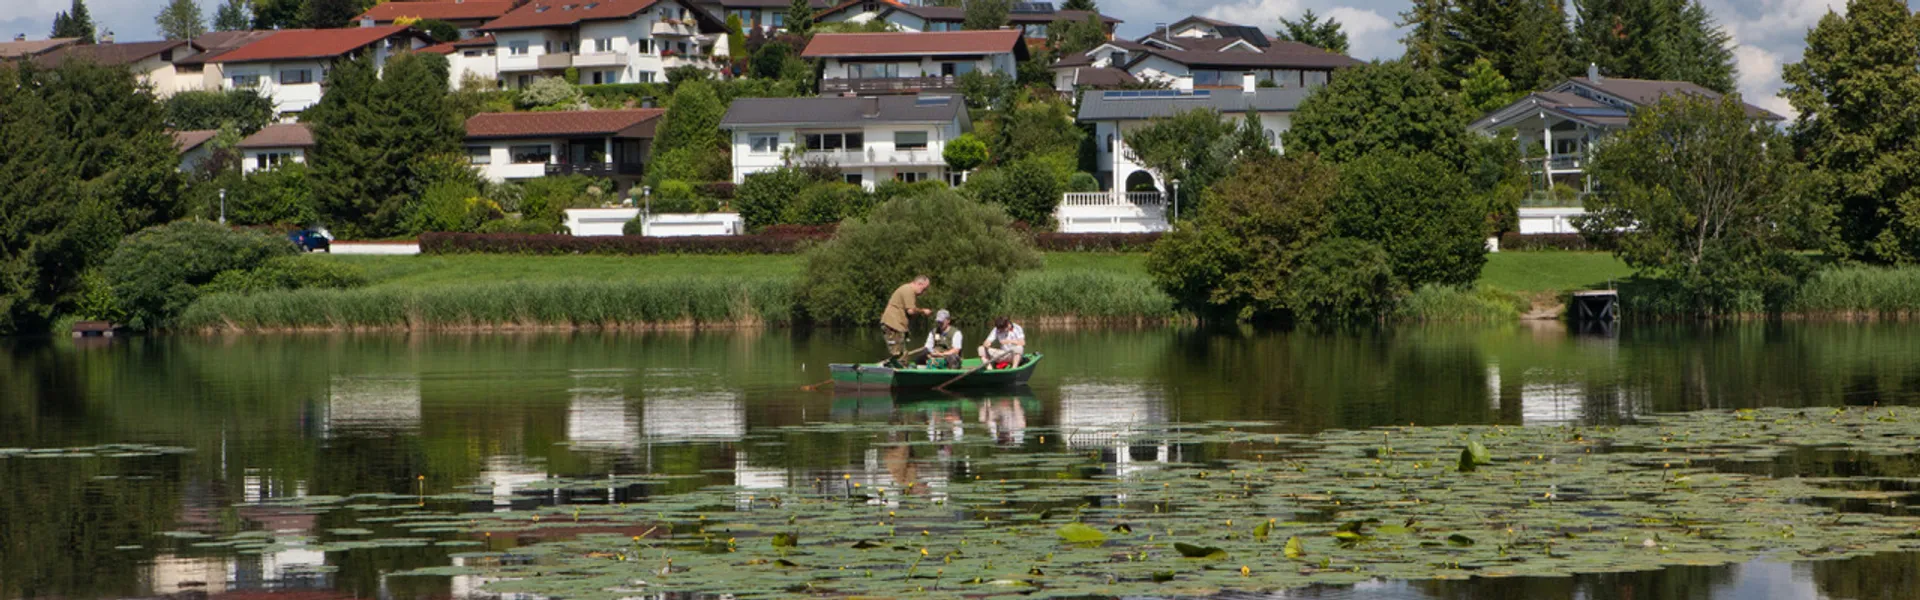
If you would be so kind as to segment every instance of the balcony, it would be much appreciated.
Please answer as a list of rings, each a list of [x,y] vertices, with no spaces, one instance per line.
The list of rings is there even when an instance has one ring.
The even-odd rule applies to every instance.
[[[716,57],[701,55],[690,55],[674,53],[663,54],[662,61],[663,67],[669,69],[682,66],[694,66],[702,68],[716,68],[724,64]]]
[[[807,160],[819,160],[845,167],[898,166],[945,167],[945,161],[940,153],[929,150],[885,151],[868,149],[864,150],[806,150],[801,156]]]
[[[552,54],[543,54],[537,57],[536,63],[539,69],[544,70],[559,70],[568,68],[573,66],[573,55],[569,53],[554,53]]]
[[[958,78],[950,76],[929,77],[863,78],[845,78],[823,79],[819,82],[822,95],[839,94],[869,95],[880,94],[912,94],[924,92],[953,92],[958,90]]]
[[[698,34],[698,29],[692,19],[682,20],[667,19],[655,22],[652,26],[651,32],[654,37],[690,37]]]
[[[584,175],[594,177],[608,177],[619,176],[638,177],[644,175],[644,165],[637,163],[584,163],[576,164],[559,163],[546,165],[546,176]]]
[[[629,63],[629,54],[617,52],[604,52],[602,53],[580,54],[573,57],[573,66],[580,67],[626,67]]]

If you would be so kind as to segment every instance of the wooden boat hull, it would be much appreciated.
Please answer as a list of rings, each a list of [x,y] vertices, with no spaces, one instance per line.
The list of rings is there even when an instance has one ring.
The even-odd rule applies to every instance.
[[[896,369],[874,364],[831,364],[830,368],[835,388],[845,390],[878,389],[929,389],[948,382],[980,365],[979,359],[966,359],[960,369],[938,369],[913,367]],[[1026,384],[1043,355],[1029,352],[1019,367],[1005,370],[980,370],[952,384],[948,389],[984,389],[1018,387]]]

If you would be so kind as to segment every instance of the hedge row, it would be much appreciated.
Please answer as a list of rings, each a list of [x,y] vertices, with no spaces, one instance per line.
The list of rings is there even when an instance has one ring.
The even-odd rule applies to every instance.
[[[1499,250],[1504,251],[1539,251],[1546,250],[1583,251],[1600,250],[1580,234],[1530,234],[1506,233],[1499,238]]]
[[[836,226],[775,225],[756,235],[675,237],[597,236],[581,237],[559,234],[469,233],[424,233],[419,239],[422,254],[592,254],[615,255],[676,254],[796,254],[812,243],[832,238]],[[1160,238],[1159,233],[1076,233],[1040,233],[1032,236],[1039,250],[1054,252],[1146,252]]]
[[[422,254],[545,254],[554,255],[577,254],[628,255],[666,254],[789,254],[798,252],[810,243],[826,239],[823,235],[755,235],[674,237],[600,236],[578,237],[569,235],[489,234],[465,233],[429,233],[419,236]]]

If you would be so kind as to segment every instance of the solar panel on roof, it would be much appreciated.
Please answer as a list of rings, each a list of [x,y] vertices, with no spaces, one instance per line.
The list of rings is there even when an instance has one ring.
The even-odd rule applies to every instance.
[[[1235,25],[1215,27],[1222,37],[1243,39],[1260,47],[1266,47],[1270,45],[1270,41],[1262,31],[1255,27]]]
[[[1056,12],[1054,5],[1050,2],[1021,2],[1013,5],[1009,12],[1018,13],[1051,13]]]
[[[1183,91],[1179,90],[1118,90],[1102,92],[1102,99],[1115,100],[1151,98],[1156,99],[1190,97],[1210,97],[1210,91],[1204,90]]]
[[[1579,116],[1614,116],[1623,117],[1628,116],[1625,110],[1609,107],[1573,107],[1562,109],[1564,112]]]
[[[915,99],[916,106],[944,106],[950,103],[952,97],[946,96],[920,96]]]

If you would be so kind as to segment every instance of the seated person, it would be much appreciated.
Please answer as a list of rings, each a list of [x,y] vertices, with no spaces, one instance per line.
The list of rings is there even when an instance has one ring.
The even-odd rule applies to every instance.
[[[1002,368],[1015,368],[1019,366],[1024,354],[1025,339],[1023,328],[1006,317],[1002,316],[995,321],[995,327],[983,345],[979,347],[979,353],[982,360],[988,363],[987,369]],[[999,351],[990,353],[989,347],[999,343]]]
[[[945,369],[961,369],[961,359],[960,355],[963,342],[962,332],[951,324],[949,311],[942,309],[935,316],[935,328],[930,331],[924,346],[926,354],[926,364],[932,368]]]

